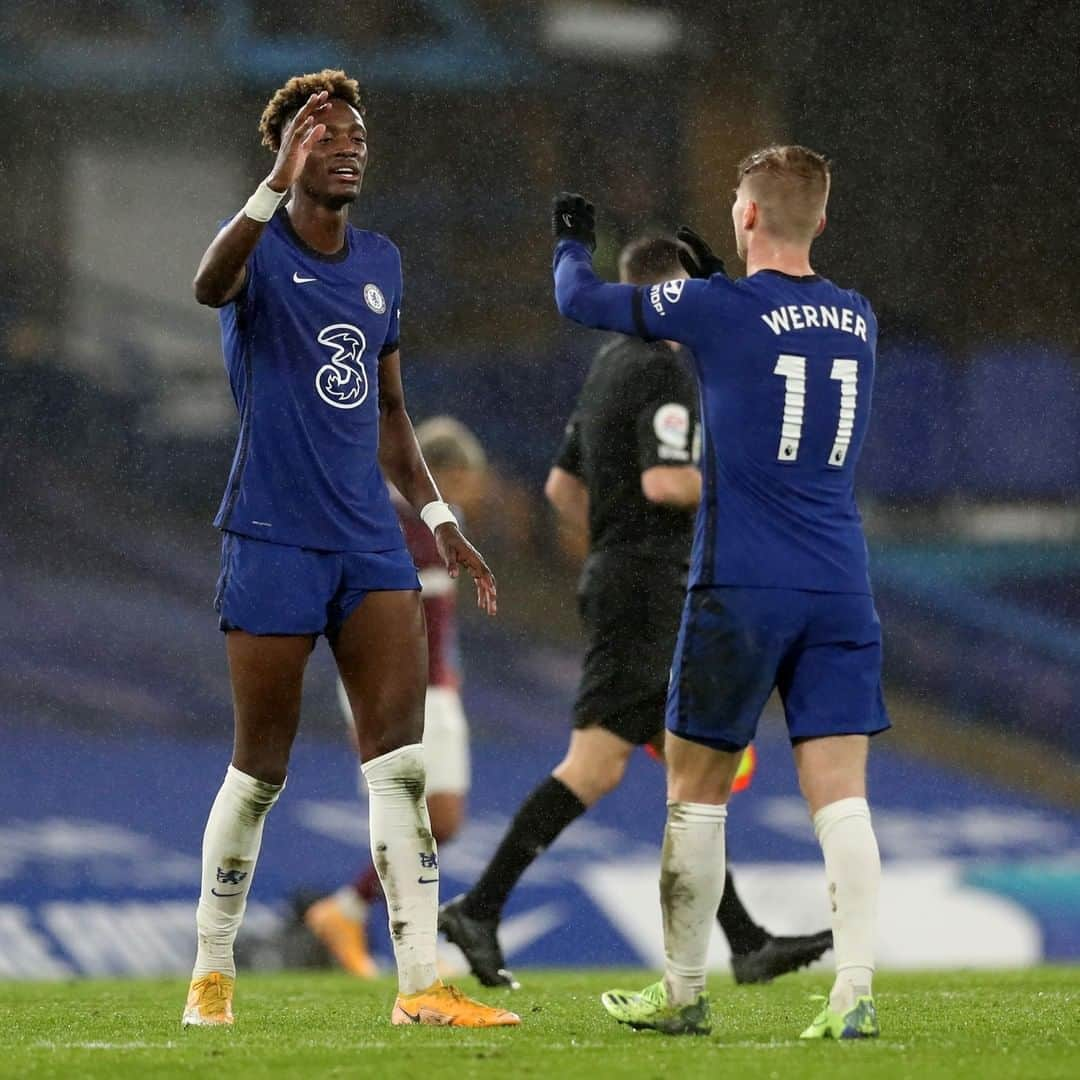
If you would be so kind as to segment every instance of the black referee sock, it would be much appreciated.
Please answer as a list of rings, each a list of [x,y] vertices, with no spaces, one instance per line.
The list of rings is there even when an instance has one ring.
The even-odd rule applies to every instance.
[[[717,911],[717,918],[724,934],[734,955],[744,955],[755,951],[764,946],[770,936],[767,931],[755,923],[743,905],[736,891],[730,871],[726,871],[723,897]]]
[[[465,896],[462,908],[467,917],[485,920],[498,919],[508,896],[531,863],[575,820],[585,811],[586,807],[568,787],[553,776],[549,776],[536,787],[521,806],[485,871]]]

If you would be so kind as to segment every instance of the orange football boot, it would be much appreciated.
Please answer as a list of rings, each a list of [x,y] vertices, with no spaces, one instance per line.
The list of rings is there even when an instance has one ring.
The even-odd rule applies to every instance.
[[[352,975],[364,978],[375,978],[378,974],[378,968],[368,949],[365,928],[363,924],[347,916],[334,896],[330,895],[310,906],[305,913],[304,920],[308,928],[325,946],[339,966]]]
[[[469,998],[455,987],[437,981],[425,990],[411,995],[398,994],[391,1017],[393,1025],[419,1024],[476,1028],[498,1026],[514,1026],[520,1024],[520,1016],[510,1011],[485,1005]]]
[[[217,972],[212,972],[201,978],[192,980],[182,1018],[182,1027],[193,1026],[225,1026],[234,1024],[232,1001],[235,979]]]

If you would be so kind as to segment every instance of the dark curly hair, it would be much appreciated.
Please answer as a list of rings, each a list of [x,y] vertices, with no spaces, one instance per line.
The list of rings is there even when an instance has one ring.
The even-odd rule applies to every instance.
[[[358,82],[345,74],[343,70],[325,69],[320,72],[294,76],[275,92],[263,111],[259,124],[263,144],[276,153],[280,148],[282,131],[292,117],[307,101],[311,94],[324,90],[329,91],[330,97],[341,99],[353,107],[363,116],[365,111]]]

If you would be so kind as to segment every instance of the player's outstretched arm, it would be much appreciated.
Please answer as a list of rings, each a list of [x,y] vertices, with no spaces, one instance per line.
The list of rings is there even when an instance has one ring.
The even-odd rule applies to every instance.
[[[266,225],[284,198],[291,184],[300,175],[312,146],[326,129],[318,120],[319,114],[329,108],[328,92],[322,91],[312,95],[282,131],[281,144],[274,167],[245,206],[215,237],[202,257],[193,282],[195,298],[201,304],[218,308],[232,300],[242,289],[246,276],[246,265]]]
[[[555,197],[552,208],[552,229],[556,244],[553,263],[556,305],[561,314],[588,327],[616,331],[630,335],[647,336],[634,316],[637,287],[603,282],[595,274],[592,267],[592,253],[595,248],[595,211],[593,204],[580,195],[564,192]]]
[[[425,462],[406,408],[400,369],[400,353],[396,350],[379,359],[379,409],[380,413],[379,462],[385,476],[418,513],[431,504],[442,504],[442,498]],[[451,577],[457,579],[463,566],[474,580],[477,592],[477,605],[489,615],[497,613],[497,594],[495,578],[483,558],[462,534],[450,513],[450,519],[435,525],[434,534],[437,547]]]
[[[715,322],[715,304],[706,300],[723,265],[702,239],[684,227],[679,239],[686,248],[679,256],[693,257],[688,268],[690,279],[677,279],[645,287],[602,282],[592,270],[592,252],[595,247],[595,209],[581,194],[561,193],[553,201],[552,224],[556,245],[553,264],[556,302],[560,314],[591,328],[610,330],[650,340],[676,341],[693,348],[710,330],[709,322]]]

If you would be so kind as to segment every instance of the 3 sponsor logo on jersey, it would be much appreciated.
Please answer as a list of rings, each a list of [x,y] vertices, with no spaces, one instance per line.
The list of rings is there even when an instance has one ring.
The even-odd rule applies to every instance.
[[[331,407],[342,409],[354,409],[365,401],[369,392],[369,383],[362,357],[366,349],[366,339],[362,331],[355,325],[340,323],[330,325],[322,329],[316,337],[319,343],[333,350],[328,363],[318,369],[315,379],[315,387],[320,398]],[[379,292],[379,298],[385,307],[385,302]]]
[[[373,283],[366,283],[363,289],[363,297],[366,304],[371,311],[378,315],[385,314],[387,307],[384,295],[377,285]]]

